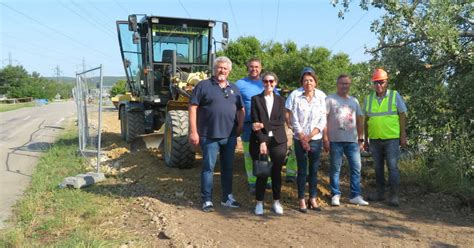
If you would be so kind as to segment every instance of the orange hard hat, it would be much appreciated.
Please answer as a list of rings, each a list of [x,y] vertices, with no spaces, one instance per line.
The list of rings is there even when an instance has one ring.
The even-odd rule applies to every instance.
[[[384,80],[387,80],[388,78],[387,72],[384,70],[379,68],[375,70],[372,76],[371,80],[372,82]]]

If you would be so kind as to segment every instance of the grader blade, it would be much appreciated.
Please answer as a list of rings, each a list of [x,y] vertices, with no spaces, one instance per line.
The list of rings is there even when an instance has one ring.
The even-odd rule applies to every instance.
[[[162,131],[161,133],[161,128],[159,132],[157,132],[148,134],[144,134],[137,137],[132,141],[130,149],[132,153],[133,152],[149,149],[158,149],[163,152],[163,145],[164,145],[163,141],[164,135]]]

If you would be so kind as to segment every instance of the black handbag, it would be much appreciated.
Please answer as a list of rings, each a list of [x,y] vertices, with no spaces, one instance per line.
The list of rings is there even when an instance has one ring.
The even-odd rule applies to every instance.
[[[272,162],[268,160],[268,156],[260,154],[258,160],[254,160],[253,163],[253,172],[254,176],[259,177],[267,177],[271,176],[271,172],[273,164]]]

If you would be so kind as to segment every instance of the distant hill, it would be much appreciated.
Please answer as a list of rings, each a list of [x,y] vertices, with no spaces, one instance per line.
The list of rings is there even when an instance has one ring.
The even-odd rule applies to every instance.
[[[126,80],[126,77],[124,76],[104,76],[103,78],[103,82],[104,86],[112,86],[119,80]],[[58,77],[60,78],[52,77],[43,77],[50,80],[55,80],[53,81],[59,80],[60,82],[69,83],[74,83],[76,82],[76,78],[74,77]],[[94,83],[98,83],[100,79],[100,77],[91,77],[89,80]]]

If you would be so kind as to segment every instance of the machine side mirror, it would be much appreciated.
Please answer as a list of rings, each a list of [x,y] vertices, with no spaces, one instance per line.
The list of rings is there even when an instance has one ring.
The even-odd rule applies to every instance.
[[[136,32],[137,30],[137,16],[135,15],[129,15],[128,18],[128,23],[129,31],[133,31]]]
[[[229,38],[228,24],[227,22],[223,22],[222,25],[222,32],[223,36],[225,39]]]
[[[133,35],[133,44],[139,44],[140,37],[138,33],[139,32],[134,32]]]
[[[131,61],[127,59],[124,59],[124,64],[127,69],[131,64]]]
[[[228,45],[228,40],[227,39],[223,39],[221,42],[221,46],[224,51],[227,47]]]

